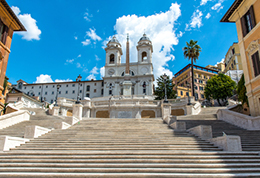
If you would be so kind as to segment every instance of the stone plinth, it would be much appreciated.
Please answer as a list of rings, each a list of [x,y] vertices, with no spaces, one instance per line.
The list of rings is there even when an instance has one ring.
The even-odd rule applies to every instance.
[[[76,119],[82,120],[82,111],[83,105],[79,104],[74,104],[73,107],[73,117],[78,118]]]
[[[123,95],[128,96],[132,94],[131,92],[132,92],[131,88],[132,86],[132,82],[130,81],[124,81],[123,84]]]
[[[242,151],[241,141],[240,136],[232,135],[228,135],[224,134],[222,137],[218,137],[210,139],[209,141],[211,141],[215,145],[221,148],[225,151],[235,152],[239,152]]]
[[[54,116],[58,116],[59,115],[60,107],[58,106],[54,106],[53,109],[53,114]]]
[[[188,130],[188,131],[197,136],[203,139],[211,139],[212,137],[212,127],[208,125],[201,125],[194,127]]]
[[[161,104],[162,112],[162,119],[164,120],[170,117],[171,115],[171,104],[169,103],[163,103]]]

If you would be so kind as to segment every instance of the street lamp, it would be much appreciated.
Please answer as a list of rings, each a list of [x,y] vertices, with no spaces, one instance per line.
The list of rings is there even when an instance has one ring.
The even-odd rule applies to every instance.
[[[167,98],[167,89],[166,84],[167,86],[166,79],[167,81],[167,76],[164,72],[163,79],[164,77],[165,87],[165,96],[164,103],[168,103]]]
[[[187,105],[191,105],[190,98],[190,93],[189,95],[190,87],[189,83],[187,83],[188,93],[188,101]]]
[[[57,101],[58,96],[59,92],[59,90],[61,86],[59,83],[57,86],[56,100],[56,101],[54,106],[58,106]]]
[[[82,78],[82,77],[83,76],[79,75],[76,80],[77,82],[78,80],[78,90],[77,101],[74,103],[79,104],[80,104],[79,98],[80,99],[79,93],[80,89],[80,82]]]

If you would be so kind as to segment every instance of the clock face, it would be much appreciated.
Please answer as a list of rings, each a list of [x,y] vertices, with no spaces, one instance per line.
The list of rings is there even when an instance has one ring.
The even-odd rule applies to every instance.
[[[141,67],[141,72],[142,74],[146,74],[148,71],[149,70],[145,67],[143,67],[142,69]]]
[[[115,70],[113,69],[109,69],[108,71],[108,75],[113,75],[115,72]]]

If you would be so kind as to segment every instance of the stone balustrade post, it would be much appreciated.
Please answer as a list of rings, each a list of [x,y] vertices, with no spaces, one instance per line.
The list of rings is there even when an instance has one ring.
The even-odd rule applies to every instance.
[[[81,104],[73,104],[73,117],[78,118],[76,119],[82,120],[82,115],[83,105]]]

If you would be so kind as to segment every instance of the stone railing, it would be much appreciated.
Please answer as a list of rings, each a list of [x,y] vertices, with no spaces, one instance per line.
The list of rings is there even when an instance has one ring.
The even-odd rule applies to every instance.
[[[29,111],[25,110],[18,110],[20,111],[12,112],[12,113],[1,116],[0,117],[0,129],[2,129],[18,123],[29,120],[30,119],[30,115]]]
[[[196,115],[200,113],[201,111],[201,104],[198,102],[197,102],[193,105],[192,110],[192,115]]]
[[[219,120],[222,120],[237,126],[248,130],[260,130],[260,116],[256,117],[248,116],[243,114],[228,110],[229,109],[219,109],[217,112],[217,116]]]

